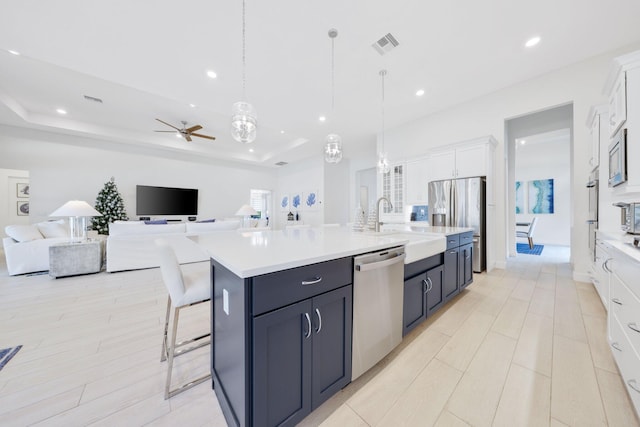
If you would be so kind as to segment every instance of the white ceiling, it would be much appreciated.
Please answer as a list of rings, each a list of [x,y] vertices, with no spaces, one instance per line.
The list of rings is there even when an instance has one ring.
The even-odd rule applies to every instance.
[[[364,148],[374,149],[375,134],[381,130],[381,85],[379,69],[387,69],[385,119],[387,129],[581,60],[640,41],[640,3],[636,0],[541,0],[525,2],[516,0],[401,1],[359,0],[246,0],[246,98],[257,108],[259,124],[257,141],[249,146],[235,143],[229,135],[230,106],[241,98],[242,1],[171,0],[2,0],[0,19],[0,124],[88,136],[102,140],[107,148],[121,149],[132,143],[139,149],[170,153],[178,151],[204,158],[230,159],[272,167],[278,161],[292,162],[321,153],[325,136],[332,131],[341,134],[346,158]],[[158,118],[177,125],[183,120],[204,126],[201,133],[217,136],[216,142],[197,138],[191,143],[153,130],[168,129],[153,119]],[[333,27],[340,31],[335,43],[335,112],[331,114],[331,43],[326,31]],[[370,45],[389,32],[401,43],[397,48],[381,57]],[[539,45],[530,49],[523,47],[526,40],[536,34],[543,38]],[[89,103],[82,95],[102,98],[103,104]],[[204,74],[211,68],[219,75],[214,81]],[[427,92],[421,99],[414,94],[421,87]],[[62,118],[55,108],[65,108],[69,113]],[[317,119],[323,113],[329,119],[323,124]],[[8,50],[19,51],[21,56],[11,55]]]

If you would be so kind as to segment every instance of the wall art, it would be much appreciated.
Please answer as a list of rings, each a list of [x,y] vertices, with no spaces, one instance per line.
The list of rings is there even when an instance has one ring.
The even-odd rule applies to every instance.
[[[280,198],[279,206],[281,211],[284,212],[289,212],[290,208],[290,197],[287,193],[286,195],[282,195]]]
[[[29,214],[29,202],[27,201],[18,201],[17,204],[17,215],[20,216],[28,216]]]
[[[554,179],[544,179],[542,180],[533,180],[528,182],[529,202],[529,213],[540,214],[554,214]]]
[[[17,183],[16,186],[16,196],[19,198],[29,198],[30,194],[30,190],[29,192],[30,187],[29,183]]]
[[[525,187],[523,181],[515,181],[515,200],[516,214],[525,214]]]

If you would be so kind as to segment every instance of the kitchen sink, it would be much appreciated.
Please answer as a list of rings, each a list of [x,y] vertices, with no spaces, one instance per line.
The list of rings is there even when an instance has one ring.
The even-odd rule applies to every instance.
[[[404,262],[407,264],[435,255],[444,252],[446,249],[446,237],[440,234],[416,233],[381,232],[382,233],[376,233],[385,237],[408,241],[405,245],[405,251],[406,257]]]

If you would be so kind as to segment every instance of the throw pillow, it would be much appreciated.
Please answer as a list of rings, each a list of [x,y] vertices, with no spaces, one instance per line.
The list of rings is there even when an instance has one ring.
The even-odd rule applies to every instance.
[[[18,242],[25,242],[34,240],[43,239],[43,236],[35,225],[10,225],[5,227],[5,231],[6,235],[12,238]]]
[[[167,220],[165,219],[160,219],[156,220],[147,220],[143,222],[148,225],[150,224],[153,225],[162,224],[160,225],[168,224]]]
[[[70,230],[66,226],[64,220],[57,220],[55,221],[50,221],[38,223],[36,225],[40,233],[46,238],[70,237]]]

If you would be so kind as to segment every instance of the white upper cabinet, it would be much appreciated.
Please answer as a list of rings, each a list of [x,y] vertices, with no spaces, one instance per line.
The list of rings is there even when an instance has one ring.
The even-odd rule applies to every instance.
[[[600,153],[602,148],[606,148],[608,143],[608,139],[606,135],[608,135],[608,111],[607,106],[603,105],[591,107],[586,124],[589,129],[590,135],[591,153],[591,157],[589,161],[590,169],[593,170],[600,166]],[[601,134],[606,133],[605,136]]]
[[[609,97],[609,110],[610,114],[609,119],[610,136],[613,136],[620,128],[627,118],[627,106],[626,75],[626,71],[621,71],[616,79]]]
[[[439,180],[461,178],[479,176],[487,176],[492,172],[495,141],[492,137],[476,140],[449,147],[445,149],[441,148],[434,149],[430,156],[430,165],[429,174],[432,181]]]
[[[428,184],[431,179],[429,168],[429,163],[428,158],[424,158],[418,160],[407,162],[406,167],[405,175],[406,193],[406,204],[413,205],[423,205],[428,203]]]

